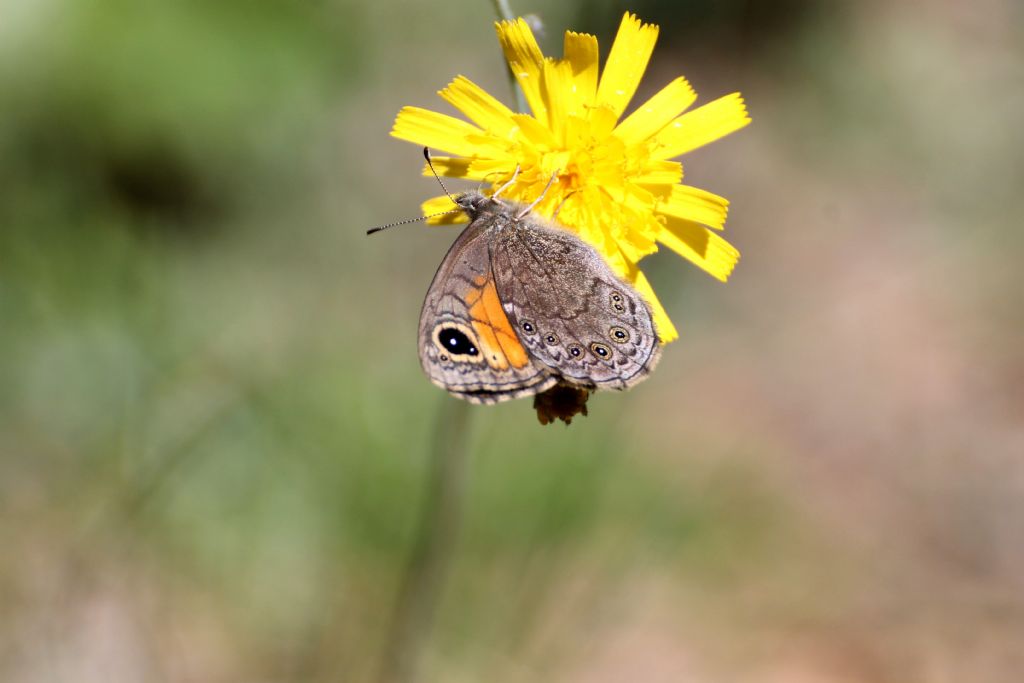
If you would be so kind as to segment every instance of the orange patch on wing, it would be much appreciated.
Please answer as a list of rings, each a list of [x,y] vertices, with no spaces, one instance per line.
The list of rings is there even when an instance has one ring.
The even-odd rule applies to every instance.
[[[472,319],[471,324],[476,333],[488,363],[494,369],[505,369],[511,366],[518,369],[528,365],[529,359],[525,349],[520,342],[503,309],[492,278],[482,283],[482,288],[473,290],[466,296],[466,301],[470,306],[469,312]]]

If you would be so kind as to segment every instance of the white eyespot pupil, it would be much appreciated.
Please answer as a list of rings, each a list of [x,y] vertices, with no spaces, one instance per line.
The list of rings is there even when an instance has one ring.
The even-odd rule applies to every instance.
[[[438,339],[442,345],[450,350],[453,354],[474,356],[479,354],[479,352],[470,339],[465,333],[458,329],[450,328],[444,328],[438,334]]]

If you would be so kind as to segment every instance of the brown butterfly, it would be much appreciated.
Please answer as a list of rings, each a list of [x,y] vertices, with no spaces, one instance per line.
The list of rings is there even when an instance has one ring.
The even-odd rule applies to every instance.
[[[659,359],[660,347],[649,306],[632,286],[617,277],[596,250],[565,229],[531,216],[532,207],[497,198],[503,188],[490,197],[473,191],[452,198],[471,221],[446,254],[427,292],[419,323],[419,353],[422,366],[432,382],[457,397],[476,403],[492,403],[537,394],[557,386],[578,389],[584,404],[587,392],[599,389],[626,389],[647,377]]]

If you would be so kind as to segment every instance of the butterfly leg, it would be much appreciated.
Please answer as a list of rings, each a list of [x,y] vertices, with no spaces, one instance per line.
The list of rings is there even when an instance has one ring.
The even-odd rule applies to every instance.
[[[515,171],[512,172],[512,177],[502,186],[495,190],[495,194],[489,197],[490,199],[497,200],[499,195],[501,195],[512,184],[519,175],[519,166],[517,163],[515,166]]]
[[[551,216],[551,220],[553,221],[557,220],[557,216],[567,201],[571,196],[577,192],[577,190],[571,190],[562,200]]]
[[[516,217],[517,219],[521,219],[532,211],[533,208],[542,201],[544,197],[557,177],[560,169],[556,169],[553,173],[546,186],[537,199],[519,213]]]

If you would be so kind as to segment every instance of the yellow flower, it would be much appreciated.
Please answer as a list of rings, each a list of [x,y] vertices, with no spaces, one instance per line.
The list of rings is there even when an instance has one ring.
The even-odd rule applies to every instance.
[[[434,158],[434,166],[441,175],[490,182],[494,190],[510,179],[518,165],[520,175],[502,196],[528,203],[536,200],[556,170],[559,176],[534,211],[549,218],[558,208],[557,222],[594,246],[620,276],[631,282],[649,303],[663,344],[678,338],[678,333],[636,263],[664,245],[724,282],[739,259],[739,252],[716,233],[724,227],[728,203],[724,197],[682,183],[683,167],[672,159],[741,128],[750,122],[742,98],[735,92],[683,114],[697,97],[685,78],[678,77],[625,118],[619,121],[636,90],[656,42],[658,28],[625,14],[600,79],[598,73],[598,45],[595,36],[566,31],[563,59],[544,58],[527,23],[521,19],[495,24],[504,53],[533,114],[515,113],[462,75],[438,93],[473,122],[415,107],[404,107],[397,116],[391,135],[454,155]],[[441,195],[423,203],[424,215],[451,210],[451,200]],[[462,213],[430,219],[434,224],[466,220]]]

